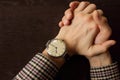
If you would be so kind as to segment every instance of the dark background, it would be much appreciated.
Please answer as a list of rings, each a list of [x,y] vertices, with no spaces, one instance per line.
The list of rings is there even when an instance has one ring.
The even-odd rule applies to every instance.
[[[58,23],[61,19],[65,10],[68,8],[68,3],[73,0],[0,0],[0,80],[11,80],[25,65],[37,52],[41,52],[45,47],[45,43],[50,39],[54,38],[57,33],[59,29],[58,27]],[[113,29],[113,34],[111,38],[116,40],[117,44],[113,47],[110,49],[112,55],[116,60],[120,61],[120,35],[120,8],[120,1],[118,0],[89,0],[89,1],[94,3],[105,12],[104,16],[107,16],[112,29]],[[86,61],[82,61],[83,57],[79,58],[79,56],[73,56],[75,57],[71,58],[71,63],[70,61],[64,66],[66,70],[65,72],[64,67],[60,74],[64,80],[77,80],[76,74],[79,75],[83,76],[82,72],[83,73],[86,74],[84,70],[88,70],[86,68],[90,66],[84,62],[88,62]],[[65,77],[66,76],[71,76],[71,78]],[[81,68],[85,67],[81,70],[77,67]]]

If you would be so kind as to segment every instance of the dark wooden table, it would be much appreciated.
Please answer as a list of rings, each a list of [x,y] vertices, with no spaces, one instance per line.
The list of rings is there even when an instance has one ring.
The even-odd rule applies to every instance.
[[[41,52],[45,47],[45,43],[50,39],[54,38],[57,33],[59,29],[58,26],[58,22],[60,21],[63,14],[64,10],[68,8],[68,3],[72,0],[0,0],[0,80],[11,80],[25,65],[37,52]],[[120,2],[119,0],[113,1],[115,0],[89,0],[92,2],[97,4],[98,8],[102,8],[105,13],[104,15],[107,16],[112,29],[113,29],[113,34],[111,38],[115,39],[117,41],[117,45],[111,48],[111,52],[113,57],[118,60],[120,59],[120,21]],[[87,67],[87,64],[83,63],[85,62],[80,59],[76,59],[79,57],[77,56],[76,56],[70,60],[73,62],[69,62],[66,66],[71,65],[76,65],[76,66],[71,66],[71,68],[67,69],[69,71],[64,73],[64,71],[62,71],[62,74],[68,73],[70,72],[72,73],[69,75],[73,75],[73,76],[70,80],[77,80],[77,78],[75,79],[73,74],[72,71],[73,71],[77,73],[76,74],[80,73],[82,75],[80,71],[76,72],[79,69],[72,69],[74,68],[78,65],[78,67],[82,64]],[[80,61],[78,60],[82,61],[77,63],[76,61]],[[66,80],[69,80],[68,79],[66,76]]]

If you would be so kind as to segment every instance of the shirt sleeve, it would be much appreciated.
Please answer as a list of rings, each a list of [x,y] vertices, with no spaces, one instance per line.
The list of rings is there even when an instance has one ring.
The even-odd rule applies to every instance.
[[[120,72],[118,68],[118,63],[116,62],[114,63],[113,63],[110,65],[102,67],[96,68],[91,68],[90,72],[91,80],[120,80]]]
[[[58,71],[58,69],[56,65],[51,61],[44,56],[40,53],[36,54],[22,70],[12,79],[15,80],[54,80],[54,78],[56,75]]]

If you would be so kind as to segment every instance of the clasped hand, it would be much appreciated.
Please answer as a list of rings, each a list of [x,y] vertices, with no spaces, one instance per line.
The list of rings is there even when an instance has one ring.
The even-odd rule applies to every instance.
[[[97,11],[95,11],[91,14],[87,14],[84,12],[80,11],[79,7],[78,9],[77,7],[74,11],[74,17],[71,24],[63,27],[61,28],[57,36],[56,37],[56,38],[64,40],[66,42],[68,50],[71,53],[72,51],[72,54],[69,55],[74,55],[73,51],[74,52],[76,52],[80,55],[82,55],[88,58],[89,57],[90,57],[101,54],[102,53],[106,52],[109,47],[115,44],[115,42],[113,41],[108,40],[98,44],[95,43],[95,40],[98,35],[99,32],[100,34],[100,29],[98,23],[96,23],[95,19],[98,19],[100,15]]]

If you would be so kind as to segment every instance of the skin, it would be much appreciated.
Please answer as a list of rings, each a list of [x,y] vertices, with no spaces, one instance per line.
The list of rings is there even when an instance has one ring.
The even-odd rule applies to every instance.
[[[81,2],[81,3],[77,1],[74,2],[71,2],[70,4],[70,8],[65,11],[65,15],[63,17],[61,22],[60,20],[59,26],[62,27],[65,25],[68,25],[72,22],[69,22],[73,19],[74,15],[73,13],[75,9],[76,8],[78,7],[76,6],[80,7],[83,6],[81,7],[83,8],[79,9],[82,13],[83,12],[87,14],[95,12],[93,11],[97,9],[96,8],[95,4],[91,4],[88,2]],[[103,16],[101,15],[103,15],[103,11],[98,9],[97,11],[99,15],[99,20],[98,17],[94,16],[95,23],[96,22],[99,26],[100,32],[96,38],[95,41],[95,43],[101,43],[109,39],[110,36],[112,31],[111,30],[111,29],[107,22],[107,18]],[[79,3],[81,5],[78,6]],[[85,8],[88,7],[90,8]]]
[[[79,4],[77,8],[75,7],[70,10],[74,10],[73,15],[74,13],[74,17],[70,17],[72,18],[72,22],[71,24],[61,28],[57,36],[56,37],[57,39],[61,39],[64,40],[67,45],[67,48],[69,52],[68,52],[70,56],[75,55],[74,51],[75,52],[79,53],[78,54],[78,55],[82,55],[89,59],[91,65],[92,67],[92,64],[94,60],[93,60],[95,56],[100,55],[102,53],[106,52],[109,47],[115,44],[115,42],[114,41],[110,41],[108,40],[100,44],[95,44],[94,42],[96,41],[94,41],[100,31],[99,26],[95,21],[94,18],[96,15],[98,18],[99,13],[98,11],[94,11],[94,13],[93,11],[96,7],[97,6],[93,7],[93,3],[92,5],[88,3],[82,3],[82,6],[80,5]],[[64,58],[54,58],[48,55],[45,49],[43,52],[43,56],[44,55],[50,59],[55,63],[56,63],[57,66],[60,67],[65,63]],[[111,60],[107,60],[105,61],[110,61]],[[93,12],[92,14],[89,13]],[[67,12],[64,13],[67,14]],[[77,5],[76,2],[75,4]],[[109,57],[108,59],[110,59]],[[98,62],[100,62],[99,60]],[[110,62],[106,62],[108,63]],[[91,9],[92,8],[92,11]],[[87,14],[88,13],[90,14]]]
[[[74,11],[74,14],[75,14],[74,18],[73,18],[71,25],[65,27],[62,27],[58,35],[57,38],[59,38],[59,35],[61,39],[62,39],[66,41],[67,40],[68,48],[70,50],[74,52],[75,51],[81,54],[81,55],[84,55],[84,56],[89,57],[89,56],[92,57],[94,55],[94,53],[101,53],[103,49],[103,52],[104,52],[104,50],[106,50],[106,49],[109,45],[113,45],[111,44],[111,41],[106,41],[101,44],[95,44],[96,46],[95,46],[96,50],[98,50],[98,51],[91,50],[90,52],[84,52],[84,51],[87,51],[87,49],[84,48],[87,48],[87,46],[86,45],[88,45],[88,42],[90,42],[90,39],[84,38],[83,37],[81,38],[81,34],[85,33],[83,31],[85,31],[84,28],[87,28],[87,26],[90,26],[88,27],[89,30],[89,27],[92,27],[90,28],[91,29],[91,28],[94,29],[94,28],[99,28],[95,21],[95,22],[93,17],[94,15],[97,16],[98,14],[96,10],[93,14],[86,14],[86,10],[87,8],[89,9],[90,8],[89,6],[86,8],[84,12],[81,12],[79,7]],[[94,39],[95,39],[95,37],[90,36],[93,39],[93,41],[91,41],[91,42],[93,42],[93,43],[90,43],[88,47],[92,46],[90,44],[94,44]],[[96,35],[97,36],[97,34],[99,33],[99,29],[94,30],[96,31],[96,33],[97,33]],[[66,29],[66,31],[61,31],[62,29]],[[79,49],[80,47],[83,47],[83,49]],[[79,47],[77,47],[77,49],[76,49],[76,46],[79,46]],[[79,28],[76,27],[76,26],[79,26]],[[76,36],[79,36],[79,39]],[[79,41],[82,42],[79,44]],[[71,29],[68,29],[68,28],[71,28]],[[84,37],[87,35],[84,35]],[[82,38],[85,40],[82,40]],[[69,34],[67,35],[68,32]],[[88,30],[88,32],[90,31]],[[72,34],[74,34],[73,36]],[[81,39],[82,41],[80,41]],[[103,47],[102,45],[104,45]],[[79,50],[77,50],[78,48]],[[75,37],[75,40],[74,37]],[[92,47],[93,48],[94,46]],[[73,26],[71,27],[71,26]],[[67,39],[67,38],[69,38]],[[74,43],[74,42],[76,42]],[[101,48],[99,49],[99,48]],[[83,52],[82,51],[83,50]],[[91,4],[90,4],[91,5]],[[87,23],[88,23],[88,24]],[[85,27],[84,27],[85,26]],[[74,30],[74,31],[73,31]],[[62,37],[62,38],[61,37]],[[78,41],[78,42],[77,41]],[[86,42],[85,42],[86,41]],[[98,46],[99,45],[99,46]],[[100,46],[101,46],[101,47]],[[75,49],[74,49],[75,48]],[[85,50],[84,49],[85,49]],[[98,54],[97,55],[98,55]]]
[[[75,1],[69,4],[70,8],[65,11],[65,17],[64,15],[61,22],[60,20],[59,26],[62,27],[66,26],[71,24],[72,20],[73,19],[75,14],[74,15],[74,10],[75,12],[76,8],[80,8],[76,10],[83,12],[82,13],[88,14],[92,14],[93,16],[93,18],[99,29],[99,32],[96,37],[94,43],[97,44],[101,44],[106,41],[109,41],[105,43],[110,45],[111,45],[111,46],[115,44],[115,41],[113,40],[108,40],[111,34],[111,32],[112,32],[110,27],[107,22],[107,18],[103,16],[101,15],[103,15],[103,11],[101,10],[96,10],[96,6],[93,4],[88,3],[90,2],[81,2]],[[107,48],[103,48],[107,50],[106,51],[101,53],[99,54],[101,55],[96,54],[91,57],[88,58],[86,54],[86,56],[90,62],[91,66],[97,67],[102,66],[108,65],[112,63],[111,57],[109,52],[108,49],[110,46]],[[102,61],[103,60],[105,61]]]

